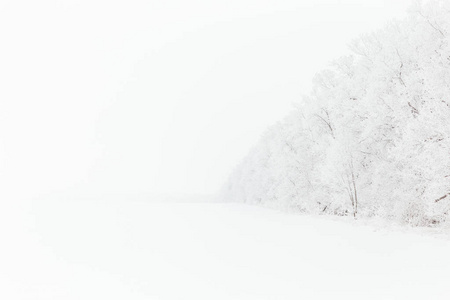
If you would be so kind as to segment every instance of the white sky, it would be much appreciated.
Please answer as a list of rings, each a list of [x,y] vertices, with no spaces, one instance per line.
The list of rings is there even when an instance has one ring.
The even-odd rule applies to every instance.
[[[0,1],[0,190],[27,196],[59,191],[85,194],[114,193],[201,194],[213,192],[219,188],[233,168],[257,140],[266,127],[282,118],[309,88],[313,75],[346,51],[349,41],[360,34],[380,27],[391,18],[404,16],[409,0],[328,0],[284,1],[242,0],[176,1],[170,0],[148,1],[54,0]]]

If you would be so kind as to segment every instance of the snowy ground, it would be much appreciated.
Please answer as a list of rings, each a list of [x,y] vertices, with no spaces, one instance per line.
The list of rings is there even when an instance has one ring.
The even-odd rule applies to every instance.
[[[423,236],[413,232],[401,232],[335,221],[325,218],[298,216],[241,204],[185,203],[158,204],[139,201],[67,201],[40,201],[9,205],[2,204],[0,215],[0,299],[96,299],[183,299],[234,299],[250,300],[256,299],[450,299],[450,241],[444,237]]]

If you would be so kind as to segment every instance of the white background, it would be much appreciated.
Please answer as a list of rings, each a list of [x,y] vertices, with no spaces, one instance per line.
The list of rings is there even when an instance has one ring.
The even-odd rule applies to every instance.
[[[2,1],[0,6],[0,179],[2,192],[31,197],[43,193],[57,192],[94,195],[107,193],[144,194],[208,194],[217,190],[233,168],[257,140],[266,127],[282,118],[310,87],[311,78],[333,59],[345,53],[349,42],[360,34],[380,27],[391,18],[403,16],[410,1],[350,0],[265,1],[257,0],[199,1],[103,1],[99,0],[79,1]]]

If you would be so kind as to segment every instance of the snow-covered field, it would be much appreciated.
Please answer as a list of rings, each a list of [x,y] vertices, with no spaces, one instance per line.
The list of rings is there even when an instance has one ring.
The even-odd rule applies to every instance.
[[[450,241],[444,236],[430,236],[411,231],[403,231],[337,221],[327,218],[300,216],[239,204],[201,203],[149,203],[142,201],[66,201],[22,202],[8,205],[2,204],[0,215],[0,299],[84,299],[181,299],[240,299],[244,300],[263,299],[450,299]]]

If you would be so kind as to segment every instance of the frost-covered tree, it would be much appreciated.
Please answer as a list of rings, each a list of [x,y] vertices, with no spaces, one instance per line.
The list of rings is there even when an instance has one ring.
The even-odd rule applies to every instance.
[[[392,22],[381,30],[362,36],[351,43],[351,54],[334,61],[329,68],[319,73],[314,79],[313,89],[309,95],[304,97],[292,113],[267,131],[260,141],[232,174],[224,190],[227,199],[280,207],[297,209],[303,212],[359,216],[379,216],[416,225],[435,225],[446,221],[450,208],[450,1],[435,1],[414,4],[405,20]]]

